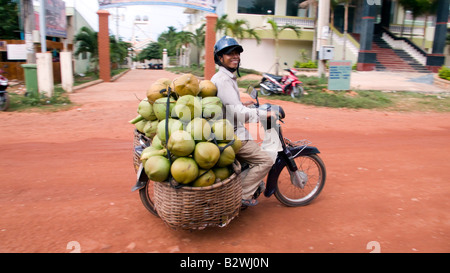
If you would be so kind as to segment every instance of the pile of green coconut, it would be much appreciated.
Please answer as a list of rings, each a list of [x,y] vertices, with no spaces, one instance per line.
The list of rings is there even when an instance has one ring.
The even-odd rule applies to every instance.
[[[146,173],[151,181],[163,182],[172,179],[181,184],[194,187],[200,187],[209,186],[230,176],[233,171],[231,165],[235,160],[235,156],[241,146],[241,142],[234,133],[234,126],[222,115],[222,101],[217,96],[217,88],[210,80],[200,80],[192,74],[183,74],[172,81],[166,78],[162,78],[153,83],[147,91],[147,98],[140,101],[137,110],[138,116],[129,122],[135,125],[136,129],[151,140],[151,145],[143,150],[140,159],[143,164]]]

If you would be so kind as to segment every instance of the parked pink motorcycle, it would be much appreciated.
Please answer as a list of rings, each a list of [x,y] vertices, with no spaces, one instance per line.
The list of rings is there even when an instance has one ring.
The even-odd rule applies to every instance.
[[[7,91],[6,90],[9,85],[8,80],[7,78],[2,75],[1,74],[5,72],[4,71],[0,69],[0,107],[0,111],[5,111],[8,109],[9,105],[9,96]]]
[[[302,85],[303,83],[299,80],[295,74],[297,70],[293,68],[286,68],[285,71],[289,72],[289,75],[279,76],[267,73],[264,73],[260,83],[260,92],[264,95],[268,96],[272,94],[282,94],[291,95],[292,98],[296,98],[304,95],[304,90]],[[286,65],[288,63],[283,63]]]

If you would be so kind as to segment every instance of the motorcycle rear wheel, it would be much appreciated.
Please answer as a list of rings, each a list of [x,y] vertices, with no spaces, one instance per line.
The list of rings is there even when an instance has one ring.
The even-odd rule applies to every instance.
[[[0,93],[0,111],[5,111],[9,108],[10,102],[8,93]]]
[[[299,155],[294,159],[296,163],[298,170],[307,176],[308,181],[306,183],[303,189],[296,185],[291,181],[291,177],[289,169],[286,165],[282,169],[278,178],[277,188],[274,194],[277,199],[283,204],[287,206],[294,207],[307,205],[315,199],[320,193],[325,185],[326,173],[325,165],[318,155],[314,154],[312,155]]]
[[[262,95],[269,96],[273,93],[271,92],[269,92],[271,91],[262,86],[260,86],[260,92]],[[264,82],[264,83],[268,84],[265,82]]]
[[[153,202],[154,198],[154,183],[156,183],[152,181],[148,181],[145,187],[139,190],[139,194],[141,201],[146,209],[151,213],[156,216],[159,217],[159,216],[156,210],[155,205]]]

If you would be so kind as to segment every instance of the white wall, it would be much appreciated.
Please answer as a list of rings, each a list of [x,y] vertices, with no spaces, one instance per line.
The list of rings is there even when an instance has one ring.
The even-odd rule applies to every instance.
[[[241,55],[241,67],[253,69],[262,72],[275,73],[276,68],[275,64],[276,62],[275,41],[272,39],[263,39],[259,45],[257,45],[255,40],[249,39],[245,39],[239,42],[245,50]],[[281,40],[279,43],[279,56],[280,54],[279,68],[280,74],[286,66],[283,63],[286,62],[289,67],[293,67],[295,62],[301,60],[300,50],[305,48],[308,52],[306,56],[310,56],[311,52],[312,42],[308,41],[297,41]]]

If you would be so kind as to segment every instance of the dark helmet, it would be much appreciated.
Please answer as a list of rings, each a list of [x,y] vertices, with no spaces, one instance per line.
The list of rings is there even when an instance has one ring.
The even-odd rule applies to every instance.
[[[237,48],[239,53],[243,53],[243,49],[242,47],[234,38],[227,36],[223,36],[222,38],[218,40],[214,46],[214,59],[216,64],[221,65],[218,56],[223,54],[227,54],[231,52],[235,49]]]

